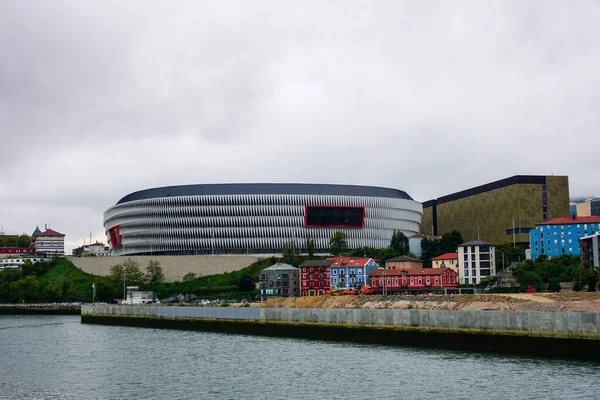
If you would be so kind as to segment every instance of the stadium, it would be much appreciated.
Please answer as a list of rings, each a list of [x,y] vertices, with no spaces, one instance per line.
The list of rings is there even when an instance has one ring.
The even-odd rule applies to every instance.
[[[422,204],[413,200],[405,191],[389,188],[366,186],[319,184],[202,184],[153,188],[132,193],[124,197],[104,213],[104,226],[112,255],[154,255],[253,254],[280,254],[287,243],[292,242],[305,253],[308,239],[314,240],[316,252],[328,252],[330,236],[341,230],[347,235],[348,248],[371,247],[380,248],[388,246],[394,230],[400,230],[408,236],[419,232],[422,214]]]

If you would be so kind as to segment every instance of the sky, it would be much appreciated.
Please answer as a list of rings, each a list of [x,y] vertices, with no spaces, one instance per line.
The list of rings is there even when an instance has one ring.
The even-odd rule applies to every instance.
[[[4,0],[0,2],[0,228],[7,234],[28,233],[45,225],[66,234],[66,251],[92,239],[106,242],[102,213],[128,193],[151,187],[200,183],[279,182],[358,184],[400,188],[420,202],[517,174],[569,175],[571,197],[599,196],[600,102],[600,1],[527,1],[280,1],[41,1]]]

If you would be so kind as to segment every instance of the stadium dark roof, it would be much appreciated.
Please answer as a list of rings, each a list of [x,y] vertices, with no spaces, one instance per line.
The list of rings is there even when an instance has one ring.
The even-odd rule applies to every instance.
[[[241,184],[205,184],[173,186],[147,189],[129,194],[118,201],[118,204],[139,200],[168,197],[202,195],[260,195],[269,194],[324,195],[353,196],[382,197],[414,200],[405,192],[397,189],[369,186],[321,184],[275,183],[243,183]]]

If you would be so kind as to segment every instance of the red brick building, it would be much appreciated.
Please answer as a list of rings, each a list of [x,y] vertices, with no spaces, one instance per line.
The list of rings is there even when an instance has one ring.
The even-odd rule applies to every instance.
[[[334,260],[308,260],[299,266],[300,272],[300,296],[307,296],[322,295],[330,293],[330,267]]]
[[[407,268],[405,269],[398,269],[388,270],[380,269],[373,271],[370,275],[370,283],[372,288],[376,290],[385,288],[388,293],[409,291],[426,292],[433,289],[440,290],[447,288],[456,288],[458,284],[458,274],[454,271],[448,268]]]

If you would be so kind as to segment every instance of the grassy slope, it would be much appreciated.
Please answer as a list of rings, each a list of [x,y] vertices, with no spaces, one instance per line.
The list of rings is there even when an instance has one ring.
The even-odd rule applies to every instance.
[[[47,287],[58,288],[62,287],[66,289],[65,297],[70,300],[89,301],[92,291],[92,284],[96,284],[96,286],[109,286],[109,282],[107,278],[86,273],[76,267],[69,261],[65,258],[59,258],[51,268],[40,279],[44,282]]]

